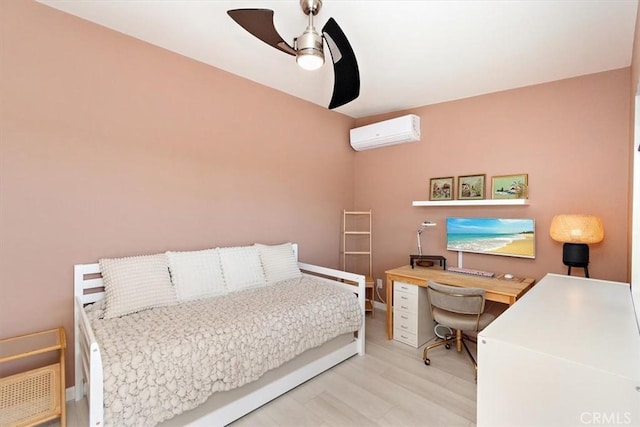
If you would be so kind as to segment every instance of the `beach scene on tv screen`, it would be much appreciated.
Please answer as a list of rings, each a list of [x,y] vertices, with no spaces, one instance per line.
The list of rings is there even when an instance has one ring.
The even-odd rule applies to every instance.
[[[529,258],[535,258],[535,221],[531,219],[474,218],[447,218],[447,250]]]

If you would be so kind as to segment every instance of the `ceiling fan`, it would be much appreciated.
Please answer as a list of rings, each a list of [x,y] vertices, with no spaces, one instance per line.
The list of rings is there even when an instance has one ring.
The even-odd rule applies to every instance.
[[[322,35],[316,30],[313,24],[313,16],[317,15],[322,5],[322,0],[300,0],[301,9],[309,18],[309,22],[305,31],[298,37],[293,39],[293,47],[284,41],[276,29],[273,20],[274,12],[269,9],[236,9],[227,11],[228,15],[241,26],[250,33],[267,44],[283,52],[296,57],[296,61],[302,69],[313,70],[320,68],[324,63],[323,39],[327,43],[332,59],[334,70],[334,87],[329,109],[334,109],[354,100],[359,96],[360,88],[360,80],[357,62],[352,48],[343,32],[334,19],[330,18],[322,29]]]

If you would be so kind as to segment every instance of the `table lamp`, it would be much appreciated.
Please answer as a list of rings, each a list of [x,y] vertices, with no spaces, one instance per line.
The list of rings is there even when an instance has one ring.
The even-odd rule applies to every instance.
[[[418,255],[422,257],[421,236],[421,235],[425,228],[428,227],[434,226],[437,224],[429,221],[423,221],[417,231],[417,235]]]
[[[437,224],[426,220],[421,223],[421,224],[417,230],[417,237],[418,255],[410,255],[410,264],[413,269],[414,263],[420,266],[432,266],[433,262],[430,261],[439,261],[440,265],[444,268],[446,268],[446,258],[441,256],[431,255],[422,255],[421,235],[426,227],[433,227]]]
[[[563,243],[563,261],[564,265],[568,266],[568,275],[571,275],[571,268],[574,267],[584,268],[585,273],[585,277],[589,277],[588,269],[589,257],[589,249],[588,244],[593,243],[597,243],[603,240],[604,234],[602,220],[598,217],[592,215],[576,214],[562,214],[555,216],[552,220],[550,228],[550,237],[554,240]]]

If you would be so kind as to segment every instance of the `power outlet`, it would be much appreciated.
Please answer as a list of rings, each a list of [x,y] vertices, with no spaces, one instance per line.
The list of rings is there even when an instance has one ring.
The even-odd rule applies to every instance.
[[[382,289],[383,285],[382,283],[382,279],[377,279],[377,289]]]

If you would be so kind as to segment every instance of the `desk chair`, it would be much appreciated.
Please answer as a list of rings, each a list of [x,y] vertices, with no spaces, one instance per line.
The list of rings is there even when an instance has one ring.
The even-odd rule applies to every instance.
[[[447,349],[451,348],[451,343],[455,342],[457,351],[461,353],[463,345],[471,359],[475,369],[475,375],[477,380],[477,364],[465,341],[477,342],[476,340],[462,332],[479,332],[496,318],[492,314],[483,313],[485,305],[485,290],[480,288],[465,288],[440,284],[435,282],[429,281],[427,289],[427,295],[433,319],[437,323],[455,330],[455,335],[448,335],[441,341],[437,341],[425,347],[423,354],[424,363],[430,366],[430,360],[427,356],[429,350],[444,345]]]

